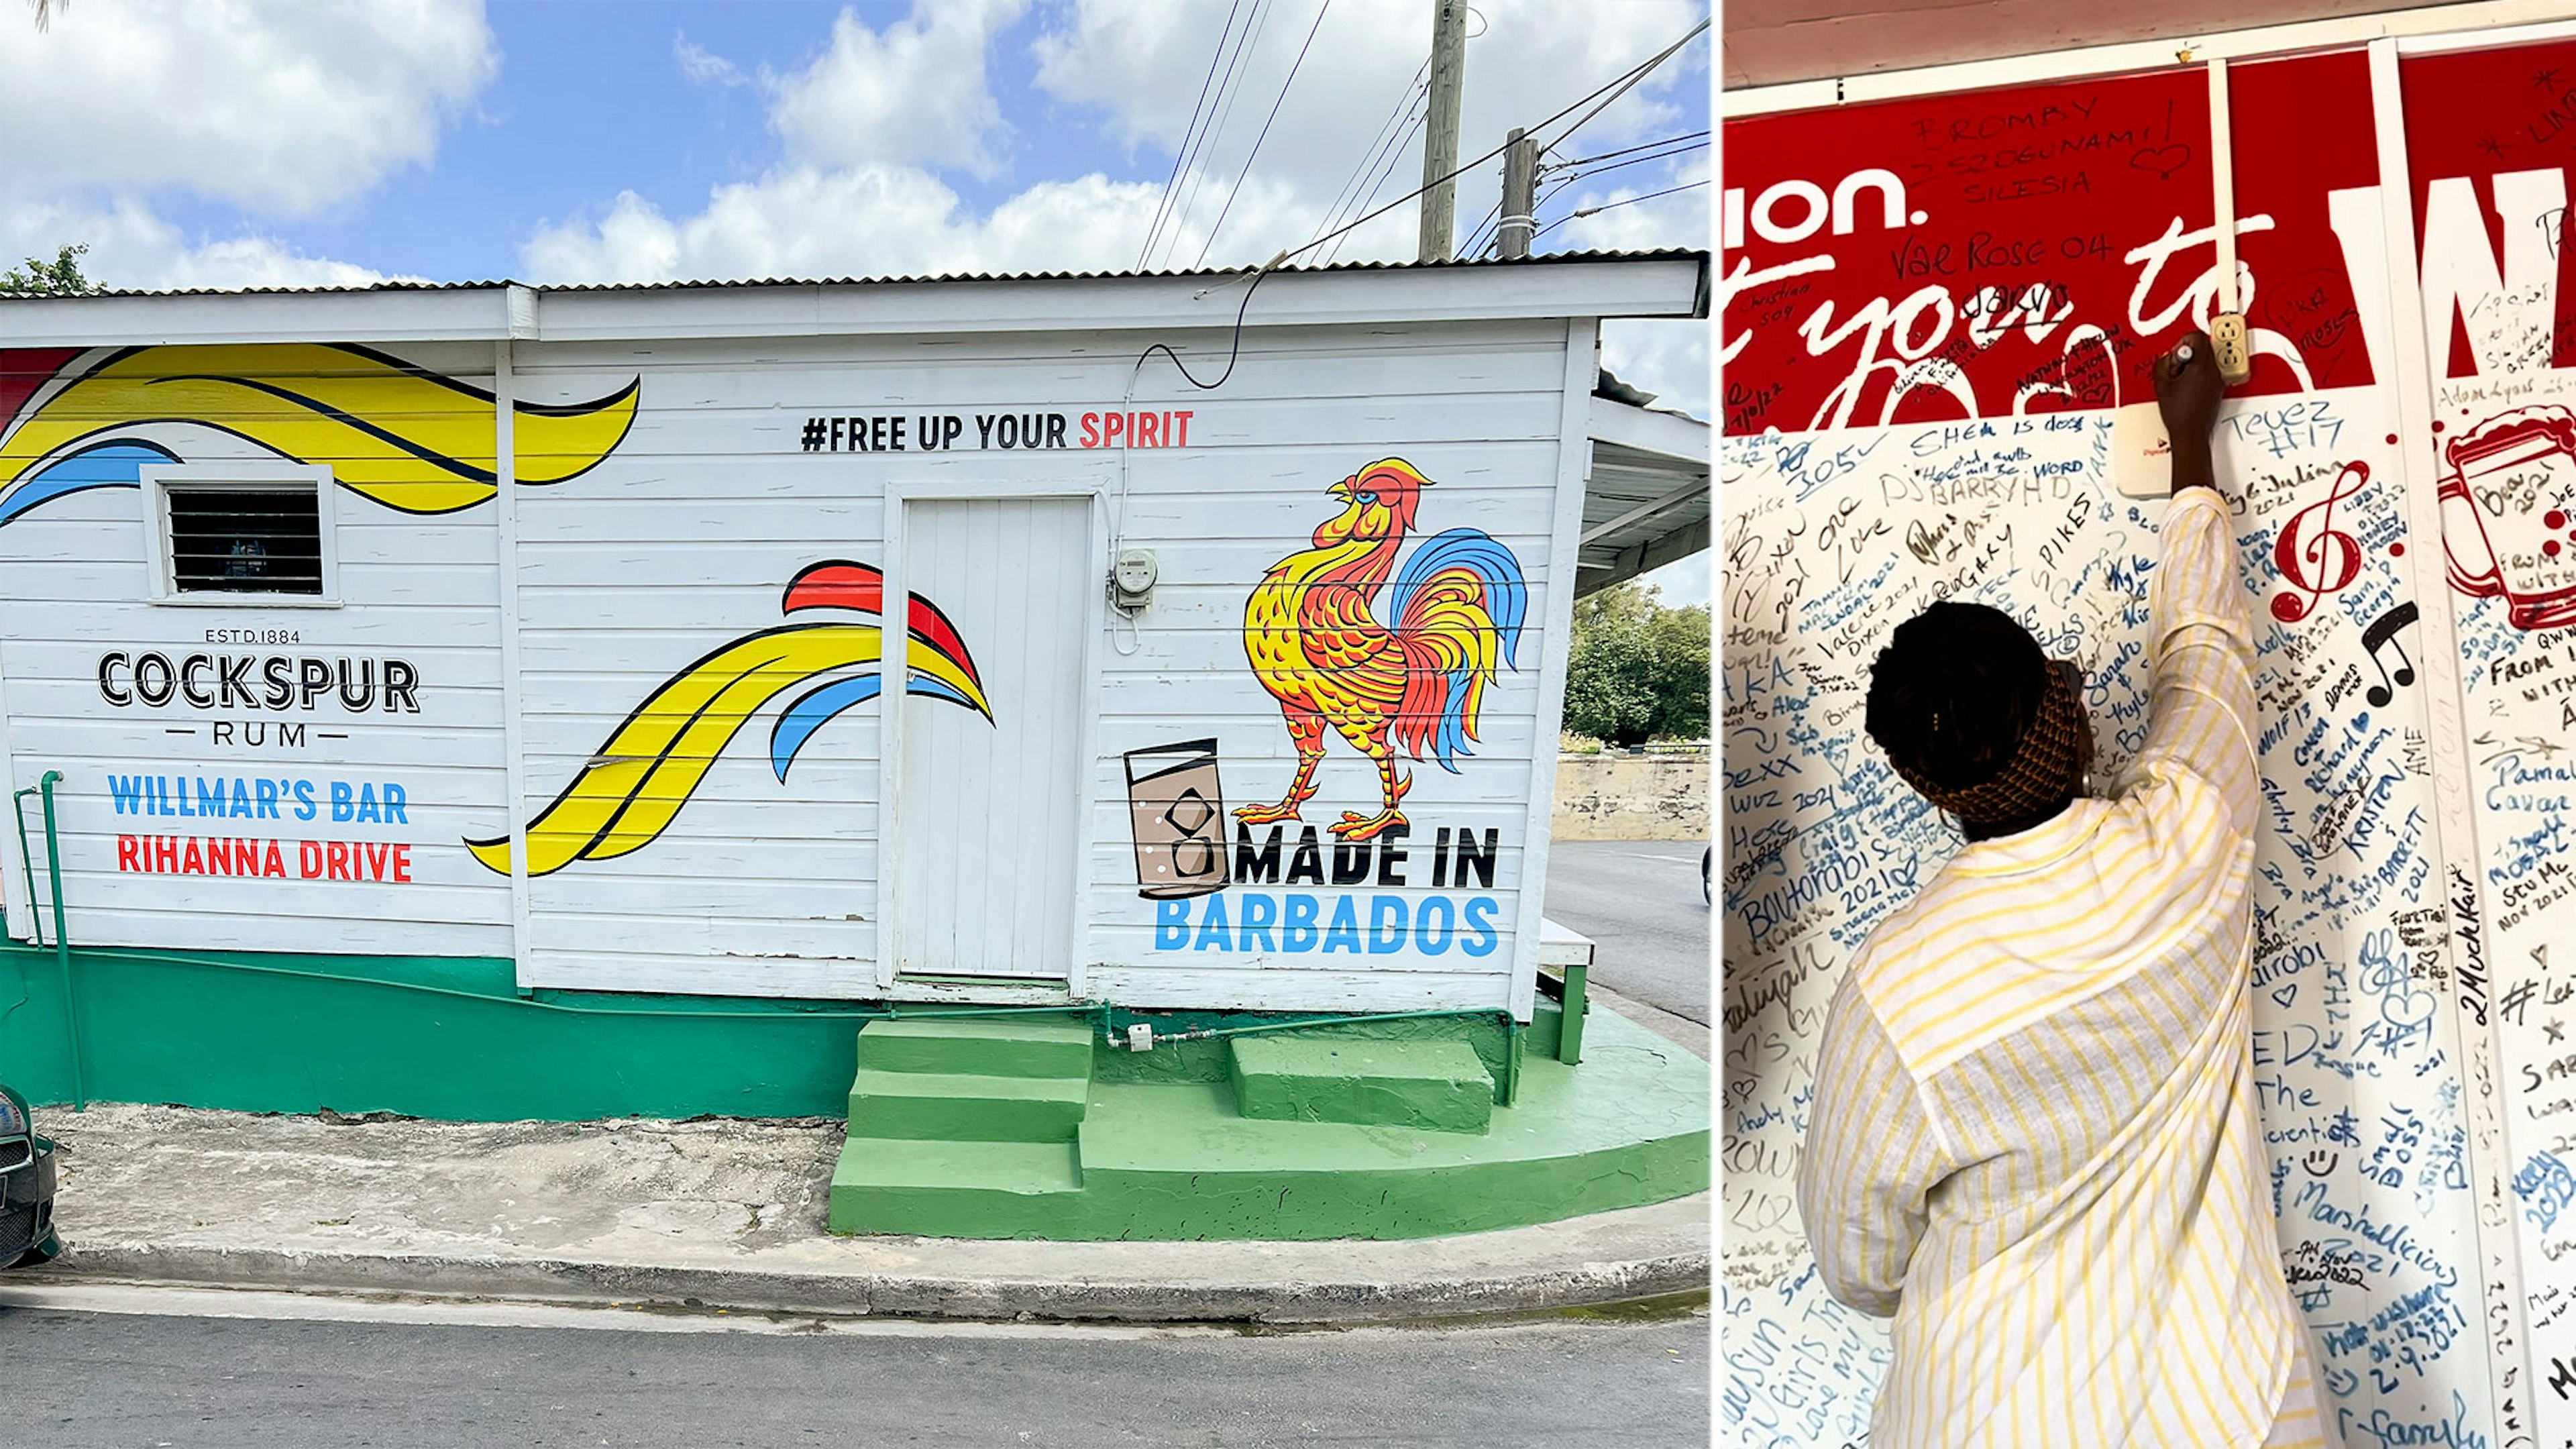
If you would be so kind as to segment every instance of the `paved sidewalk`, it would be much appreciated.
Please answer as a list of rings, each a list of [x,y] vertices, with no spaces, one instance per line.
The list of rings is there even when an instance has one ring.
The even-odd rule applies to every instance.
[[[98,1103],[87,1112],[45,1111],[41,1127],[64,1144],[59,1216],[70,1251],[60,1263],[12,1276],[12,1281],[113,1280],[809,1313],[1150,1322],[1213,1321],[1325,1324],[1538,1310],[1706,1289],[1711,1271],[1708,1195],[1553,1224],[1448,1238],[1389,1242],[1040,1243],[894,1237],[836,1238],[823,1233],[825,1198],[843,1127],[830,1119],[476,1123],[283,1116]]]

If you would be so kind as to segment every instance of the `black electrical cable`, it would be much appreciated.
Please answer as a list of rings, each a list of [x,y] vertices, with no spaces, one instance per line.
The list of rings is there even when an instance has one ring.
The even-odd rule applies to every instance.
[[[1708,146],[1708,141],[1688,147],[1676,147],[1672,150],[1615,161],[1607,165],[1593,165],[1583,170],[1553,170],[1547,175],[1559,175],[1567,180],[1583,180],[1594,175],[1609,175],[1615,170],[1624,170],[1632,165],[1644,165],[1655,160],[1676,160]]]
[[[1703,131],[1665,138],[1582,158],[1542,166],[1541,170],[1554,171],[1576,168],[1636,152],[1676,143],[1694,141],[1705,142],[1711,135],[1710,131]]]
[[[1553,168],[1546,174],[1573,179],[1600,175],[1636,165],[1677,158],[1706,148],[1707,142],[1699,142],[1672,149],[1582,168],[1566,167]]]
[[[1280,262],[1281,258],[1274,258],[1253,273],[1233,324],[1228,360],[1224,369],[1213,381],[1203,382],[1194,375],[1170,345],[1159,341],[1151,344],[1140,354],[1137,363],[1139,369],[1157,350],[1170,358],[1175,367],[1192,386],[1203,391],[1212,391],[1222,386],[1229,378],[1239,360],[1241,336],[1250,301],[1261,282]]]

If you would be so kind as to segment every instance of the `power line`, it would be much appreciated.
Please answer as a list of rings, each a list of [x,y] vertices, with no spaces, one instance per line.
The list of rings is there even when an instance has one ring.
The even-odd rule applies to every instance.
[[[1244,183],[1309,50],[1333,0],[1324,0],[1307,37],[1289,71],[1256,139],[1238,171],[1225,203],[1203,244],[1193,266],[1203,265],[1210,249]]]
[[[1704,187],[1710,183],[1705,179],[1638,196],[1625,198],[1594,207],[1579,209],[1540,230],[1539,235],[1571,221],[1621,207]]]
[[[1248,77],[1249,71],[1242,63],[1261,38],[1273,9],[1270,0],[1256,0],[1224,78],[1219,82],[1213,120],[1202,136],[1198,163],[1166,241],[1164,260],[1168,267],[1179,243],[1187,215],[1194,209],[1197,195],[1206,183],[1211,167],[1207,164],[1241,94],[1237,75]]]
[[[1706,148],[1707,143],[1703,141],[1679,146],[1667,150],[1588,167],[1567,166],[1550,169],[1546,174],[1562,176],[1569,180],[1602,175],[1636,165],[1672,160]]]
[[[1374,170],[1383,147],[1393,144],[1396,133],[1416,95],[1423,90],[1429,63],[1427,58],[1409,85],[1402,91],[1387,117],[1375,131],[1362,159],[1336,191],[1321,226],[1328,227],[1341,216],[1346,205],[1360,205],[1360,187]]]
[[[1161,195],[1144,244],[1140,251],[1137,266],[1141,272],[1167,214],[1186,159],[1193,146],[1203,108],[1219,62],[1225,53],[1227,39],[1231,36],[1235,16],[1243,0],[1234,0],[1210,60],[1181,145],[1176,150],[1172,172]]]
[[[1423,186],[1335,230],[1292,249],[1284,250],[1246,274],[1246,290],[1235,319],[1227,364],[1213,381],[1201,381],[1168,343],[1154,342],[1138,355],[1137,373],[1154,352],[1161,351],[1194,388],[1213,391],[1227,381],[1239,360],[1243,328],[1251,300],[1264,278],[1293,258],[1329,240],[1339,240],[1369,222],[1429,190],[1431,185],[1455,178],[1494,158],[1510,145],[1508,141]],[[1622,91],[1709,29],[1711,22],[1704,18],[1681,38],[1628,73],[1567,106],[1524,131],[1525,136],[1551,124],[1615,87]],[[1577,217],[1654,197],[1643,196],[1573,214]],[[1691,189],[1708,184],[1700,181],[1656,195]],[[1135,376],[1131,373],[1131,393]]]
[[[1609,91],[1613,99],[1710,28],[1711,21],[1703,19],[1680,39],[1635,68],[1524,130],[1525,136],[1533,134]],[[1351,223],[1283,253],[1259,270],[1263,273],[1327,240],[1343,235],[1428,191],[1430,187],[1465,174],[1500,155],[1510,145],[1508,141]],[[1600,107],[1589,114],[1598,115]]]
[[[1372,203],[1391,169],[1391,161],[1427,117],[1427,60],[1390,115],[1382,137],[1350,179],[1347,198],[1338,194],[1334,204],[1315,234],[1322,236],[1341,219]]]
[[[1355,198],[1354,210],[1374,203],[1416,137],[1420,135],[1428,122],[1427,94],[1425,107],[1415,113],[1405,130],[1399,134],[1385,156],[1364,200]],[[1334,239],[1334,246],[1324,257],[1327,262],[1337,258],[1343,243],[1359,223],[1355,221],[1337,230],[1321,232],[1315,240]]]
[[[1622,79],[1598,105],[1567,127],[1556,139],[1541,146],[1542,153],[1560,144],[1641,81],[1671,55],[1678,52],[1689,41],[1708,28],[1709,22],[1703,19],[1694,30],[1672,46]],[[1528,131],[1533,134],[1540,128],[1532,127]]]
[[[1548,171],[1574,169],[1636,152],[1675,143],[1693,141],[1706,142],[1712,132],[1705,130],[1678,136],[1665,138],[1574,160],[1542,165],[1540,169]]]
[[[1655,140],[1573,161],[1540,165],[1539,175],[1555,179],[1553,184],[1537,196],[1533,209],[1534,213],[1572,181],[1621,169],[1633,165],[1671,159],[1705,148],[1709,132],[1704,131]],[[1497,236],[1502,203],[1498,200],[1470,234],[1468,244],[1458,253],[1463,256],[1481,255]]]

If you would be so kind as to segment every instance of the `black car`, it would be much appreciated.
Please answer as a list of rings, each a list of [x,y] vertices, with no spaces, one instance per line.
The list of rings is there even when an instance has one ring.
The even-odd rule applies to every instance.
[[[0,1086],[0,1268],[23,1266],[52,1260],[62,1248],[54,1226],[54,1199],[56,1186],[55,1143],[33,1131],[32,1116],[24,1096],[5,1086]]]

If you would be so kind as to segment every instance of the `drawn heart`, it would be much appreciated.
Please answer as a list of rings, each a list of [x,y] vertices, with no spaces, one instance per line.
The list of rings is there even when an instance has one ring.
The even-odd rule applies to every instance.
[[[2136,169],[2156,172],[2159,180],[2168,180],[2192,159],[2192,150],[2189,145],[2177,142],[2158,147],[2141,148],[2132,155],[2129,163]]]
[[[2291,1006],[2295,998],[2297,987],[2294,981],[2275,988],[2270,994],[2278,1006],[2285,1009]]]

